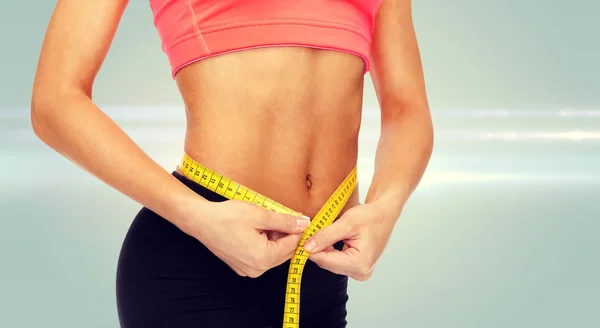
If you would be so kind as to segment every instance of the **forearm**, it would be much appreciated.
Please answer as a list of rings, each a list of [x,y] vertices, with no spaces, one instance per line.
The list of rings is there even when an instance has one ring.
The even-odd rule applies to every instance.
[[[421,180],[431,157],[434,135],[430,113],[424,104],[419,108],[415,105],[401,109],[388,109],[382,110],[382,117],[381,134],[376,153],[374,175],[365,202],[383,202],[389,205],[398,218],[404,205]]]
[[[186,213],[191,210],[192,205],[204,204],[198,196],[145,154],[123,130],[103,112],[84,94],[73,94],[57,97],[50,101],[44,101],[34,98],[31,115],[33,129],[38,137],[49,146],[81,168],[117,190],[169,220],[180,228],[185,227]]]

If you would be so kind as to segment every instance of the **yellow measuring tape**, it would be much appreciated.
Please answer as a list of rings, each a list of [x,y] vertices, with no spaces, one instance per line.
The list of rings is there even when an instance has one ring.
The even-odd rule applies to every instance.
[[[300,315],[300,284],[303,270],[310,253],[303,248],[305,241],[321,229],[331,224],[338,216],[356,187],[357,183],[357,168],[355,167],[344,180],[312,219],[310,224],[304,231],[294,254],[290,261],[286,287],[283,328],[298,328]],[[301,214],[222,175],[200,164],[184,153],[180,166],[182,173],[191,180],[212,191],[228,199],[233,199],[245,201],[275,212],[298,216]]]

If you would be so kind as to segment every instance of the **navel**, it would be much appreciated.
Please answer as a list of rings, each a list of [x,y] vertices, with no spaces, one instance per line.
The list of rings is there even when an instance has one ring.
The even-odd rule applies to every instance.
[[[310,189],[312,184],[311,179],[311,178],[310,174],[307,174],[306,179],[307,188]]]

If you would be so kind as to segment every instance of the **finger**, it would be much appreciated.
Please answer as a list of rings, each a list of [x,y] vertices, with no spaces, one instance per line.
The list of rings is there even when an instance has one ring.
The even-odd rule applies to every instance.
[[[270,211],[266,211],[265,215],[258,219],[258,223],[257,228],[265,230],[274,231],[290,234],[297,234],[303,232],[308,226],[310,222],[309,218],[305,216],[295,216],[272,212]]]
[[[335,250],[332,251],[313,253],[309,256],[309,260],[313,261],[316,264],[323,269],[339,274],[348,275],[355,271],[356,255],[355,249],[350,248],[345,251],[339,251]]]
[[[352,237],[355,229],[352,220],[344,219],[336,220],[330,225],[318,231],[304,243],[303,247],[308,251],[312,253],[321,251],[333,245],[339,241]]]
[[[324,269],[340,275],[345,275],[359,281],[365,281],[371,278],[373,273],[373,266],[365,265],[366,262],[361,259],[359,251],[354,248],[347,248],[341,252],[336,250],[328,252],[322,252],[311,254],[308,258],[320,267]]]
[[[279,265],[286,261],[292,257],[298,245],[302,235],[291,234],[286,236],[275,241],[268,241],[268,245],[267,249],[270,260],[274,265]]]
[[[285,236],[285,234],[277,231],[267,231],[267,235],[269,240],[275,241]]]
[[[335,246],[328,246],[328,247],[320,251],[321,252],[326,252],[339,251],[333,247]]]

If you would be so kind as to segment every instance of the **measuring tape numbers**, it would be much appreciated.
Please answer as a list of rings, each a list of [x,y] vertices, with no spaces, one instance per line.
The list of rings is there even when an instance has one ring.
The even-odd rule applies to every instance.
[[[304,231],[294,254],[291,259],[287,277],[283,324],[283,328],[299,328],[300,308],[300,289],[303,270],[310,253],[303,248],[304,243],[318,231],[332,223],[338,217],[357,185],[357,167],[354,167],[330,197],[311,220],[310,224]],[[187,178],[216,193],[228,199],[245,201],[274,212],[297,216],[301,216],[301,214],[285,206],[202,165],[184,153],[180,166],[181,171]]]

